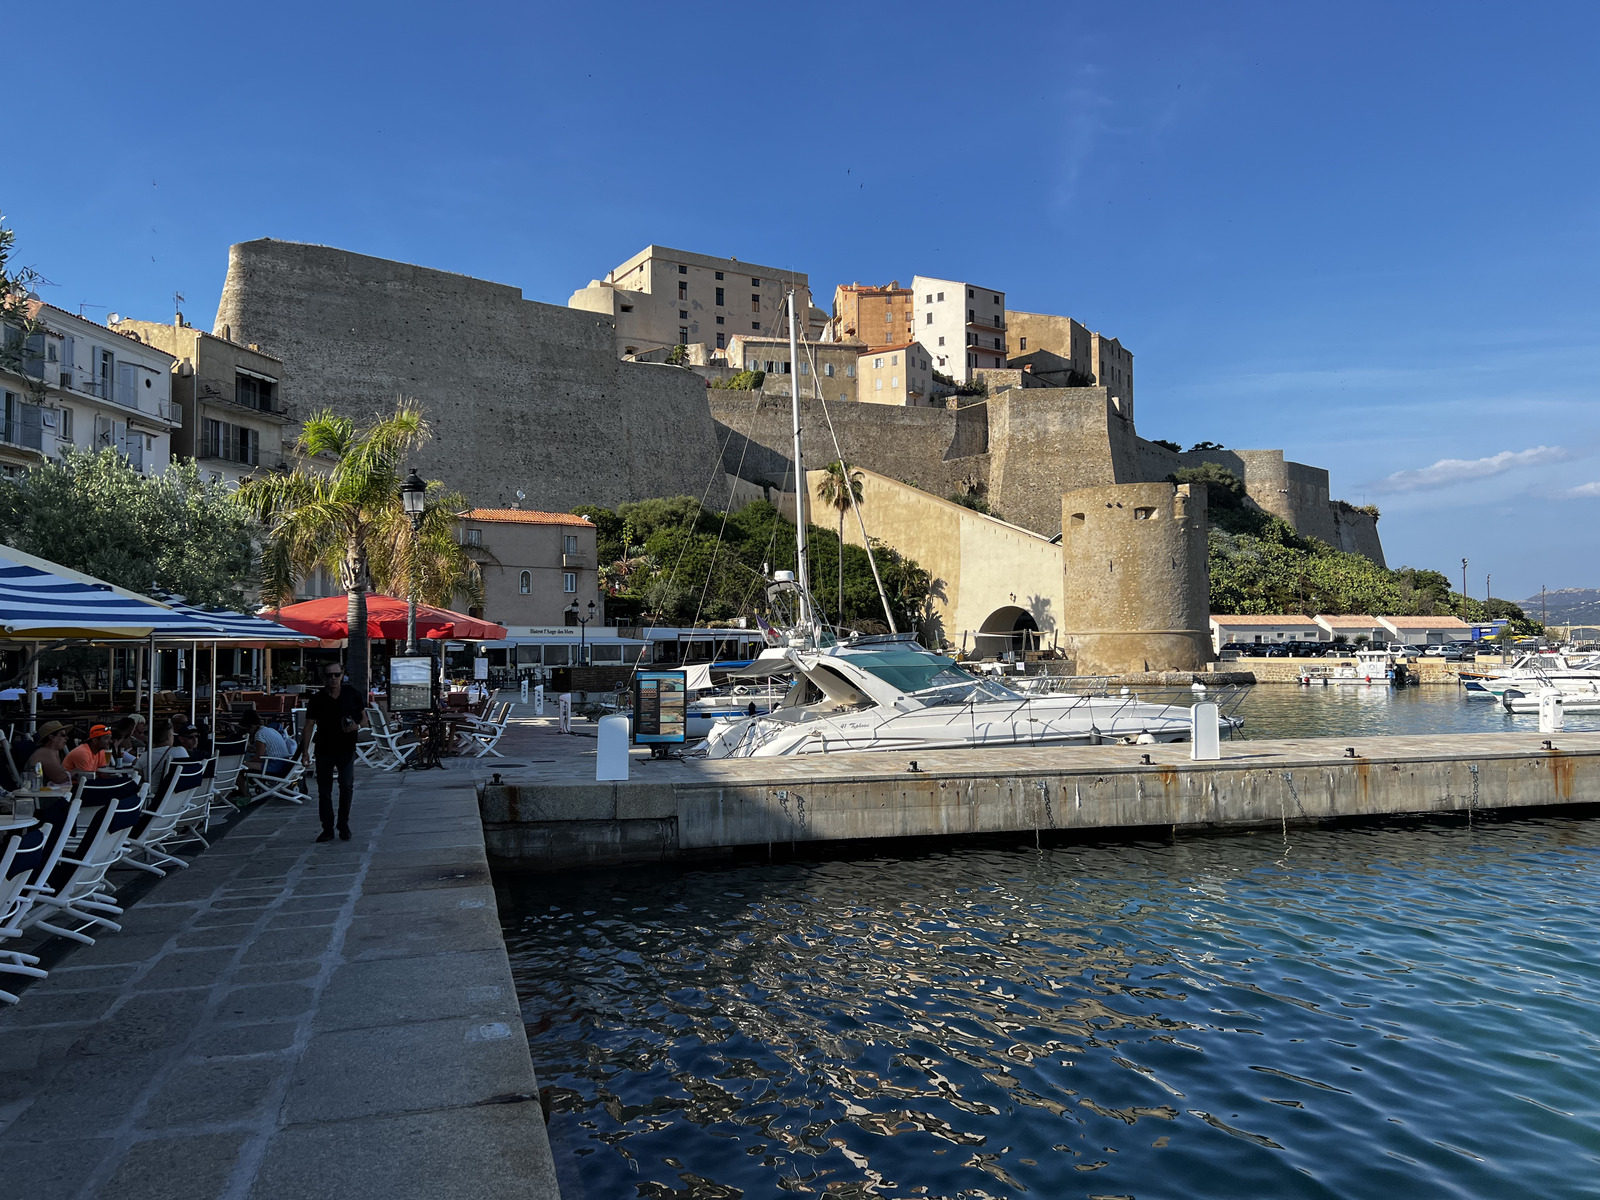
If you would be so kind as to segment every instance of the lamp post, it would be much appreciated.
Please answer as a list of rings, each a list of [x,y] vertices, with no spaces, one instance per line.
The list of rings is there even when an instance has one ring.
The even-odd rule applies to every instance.
[[[407,479],[401,484],[400,492],[403,509],[411,521],[413,560],[415,553],[415,539],[419,531],[425,508],[426,483],[413,467]],[[407,583],[407,637],[406,654],[416,655],[416,622],[415,565],[413,561]]]
[[[596,615],[596,603],[591,600],[587,606],[587,616],[580,615],[579,603],[575,600],[567,606],[565,613],[572,618],[580,625],[580,652],[577,666],[584,666],[586,642],[586,626]]]

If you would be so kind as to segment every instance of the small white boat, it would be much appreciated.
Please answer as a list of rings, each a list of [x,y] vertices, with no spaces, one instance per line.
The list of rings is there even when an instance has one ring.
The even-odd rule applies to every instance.
[[[1546,682],[1535,681],[1529,684],[1503,686],[1499,698],[1505,711],[1519,714],[1540,712],[1540,691],[1552,689],[1561,692],[1561,708],[1566,712],[1600,712],[1600,680],[1584,680],[1563,679]]]
[[[1554,653],[1525,654],[1507,667],[1464,673],[1459,677],[1467,698],[1499,700],[1508,688],[1513,688],[1534,696],[1541,686],[1553,686],[1565,690],[1570,685],[1600,683],[1600,658],[1590,655],[1577,656]]]

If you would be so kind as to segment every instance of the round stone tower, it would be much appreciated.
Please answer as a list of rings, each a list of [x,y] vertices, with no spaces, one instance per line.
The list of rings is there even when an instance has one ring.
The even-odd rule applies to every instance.
[[[1200,669],[1211,657],[1209,626],[1206,487],[1202,484],[1180,485],[1165,482],[1115,485],[1072,490],[1063,495],[1062,553],[1064,572],[1063,630],[1080,674],[1122,674],[1147,671]]]

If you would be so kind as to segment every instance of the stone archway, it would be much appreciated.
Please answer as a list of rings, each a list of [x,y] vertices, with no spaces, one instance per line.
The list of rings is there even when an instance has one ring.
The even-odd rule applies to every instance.
[[[1009,649],[1020,653],[1040,648],[1039,627],[1033,615],[1023,608],[1013,605],[1006,605],[993,611],[984,621],[975,636],[980,657],[998,657]]]

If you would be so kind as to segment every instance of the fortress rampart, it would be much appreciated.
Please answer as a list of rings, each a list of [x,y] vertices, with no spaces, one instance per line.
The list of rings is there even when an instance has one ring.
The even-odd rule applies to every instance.
[[[398,395],[421,401],[436,437],[415,456],[416,465],[485,507],[509,505],[522,488],[528,506],[562,511],[584,501],[612,505],[631,499],[703,493],[717,469],[717,439],[700,377],[672,366],[618,361],[612,322],[596,314],[525,300],[518,288],[322,246],[265,239],[233,245],[215,330],[281,358],[302,415],[326,408],[361,420],[392,409]]]

